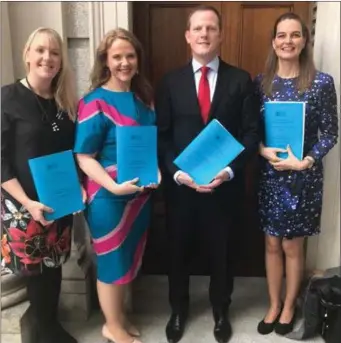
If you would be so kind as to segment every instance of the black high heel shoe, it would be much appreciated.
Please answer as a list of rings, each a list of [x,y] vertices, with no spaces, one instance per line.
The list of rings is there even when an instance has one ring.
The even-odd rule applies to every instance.
[[[277,316],[274,321],[270,323],[266,323],[264,320],[264,319],[260,322],[259,323],[257,327],[257,330],[259,334],[264,335],[270,334],[274,329],[280,318],[282,312],[282,308],[284,307],[281,306],[279,314]]]
[[[275,330],[276,334],[283,336],[284,336],[293,331],[294,326],[296,318],[296,310],[295,308],[293,316],[290,322],[288,323],[281,323],[278,321],[275,326]]]

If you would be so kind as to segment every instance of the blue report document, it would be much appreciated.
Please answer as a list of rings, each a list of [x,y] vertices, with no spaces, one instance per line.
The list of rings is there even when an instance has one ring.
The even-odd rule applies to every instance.
[[[279,148],[286,149],[288,145],[290,145],[292,152],[298,159],[302,160],[303,158],[305,123],[305,102],[277,101],[273,102],[265,102],[264,107],[265,141],[264,143],[266,147]],[[286,153],[278,153],[279,158],[287,158],[288,154]]]
[[[218,173],[230,164],[244,149],[244,148],[225,128],[218,120],[214,119],[203,130],[184,150],[173,162],[183,171],[190,175],[196,184],[201,185],[205,185],[210,183]]]
[[[137,184],[139,186],[145,186],[158,183],[158,172],[157,149],[157,130],[155,126],[119,126],[116,128],[117,148],[117,180],[119,184],[136,178],[140,178]]]
[[[54,213],[44,213],[45,220],[54,220],[84,209],[84,204],[82,200],[82,192],[72,151],[70,150],[65,151],[28,160],[31,172],[38,196],[40,202],[54,210]]]

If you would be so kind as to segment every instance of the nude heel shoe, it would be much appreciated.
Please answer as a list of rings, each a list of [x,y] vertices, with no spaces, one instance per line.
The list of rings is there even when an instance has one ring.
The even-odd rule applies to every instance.
[[[126,320],[126,329],[129,334],[134,337],[140,337],[141,335],[141,333],[130,321]]]
[[[141,341],[137,340],[134,338],[132,338],[132,341],[125,340],[124,342],[120,342],[114,339],[105,323],[102,328],[102,336],[109,341],[107,342],[110,343],[142,343]]]

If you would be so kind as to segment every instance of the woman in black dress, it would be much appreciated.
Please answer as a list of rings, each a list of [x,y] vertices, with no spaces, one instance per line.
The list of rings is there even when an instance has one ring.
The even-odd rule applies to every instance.
[[[298,16],[292,13],[287,13],[278,18],[274,26],[272,45],[273,49],[268,58],[265,73],[256,78],[262,104],[261,109],[263,114],[265,101],[298,101],[305,102],[305,130],[303,160],[299,160],[288,147],[289,158],[281,159],[276,155],[281,149],[269,148],[261,144],[262,168],[259,199],[261,226],[266,235],[266,265],[270,302],[270,307],[264,319],[259,323],[258,330],[260,334],[269,334],[274,328],[277,334],[284,335],[292,330],[295,317],[295,305],[301,282],[304,266],[304,237],[319,234],[323,186],[323,167],[322,160],[338,140],[338,126],[336,93],[332,76],[315,70],[307,27]],[[281,294],[283,278],[283,264],[286,270],[286,293],[284,302],[281,301]],[[282,257],[285,256],[285,265]]]
[[[27,287],[31,313],[34,319],[34,343],[77,343],[75,339],[66,332],[58,322],[57,313],[61,282],[61,265],[69,258],[71,239],[72,215],[50,222],[44,220],[43,212],[52,210],[39,202],[28,164],[28,159],[72,149],[74,142],[74,121],[76,98],[73,90],[71,76],[61,38],[57,32],[48,28],[39,28],[31,34],[25,46],[23,56],[27,74],[23,79],[1,88],[1,173],[2,265],[2,272],[27,274]]]

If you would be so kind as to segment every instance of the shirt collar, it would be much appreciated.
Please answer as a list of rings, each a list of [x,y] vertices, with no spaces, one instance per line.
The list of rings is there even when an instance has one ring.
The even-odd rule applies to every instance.
[[[207,68],[208,67],[213,70],[213,71],[218,72],[219,64],[219,59],[217,55],[216,57],[207,64]],[[193,72],[195,73],[200,70],[200,69],[203,65],[193,58],[192,61]]]

